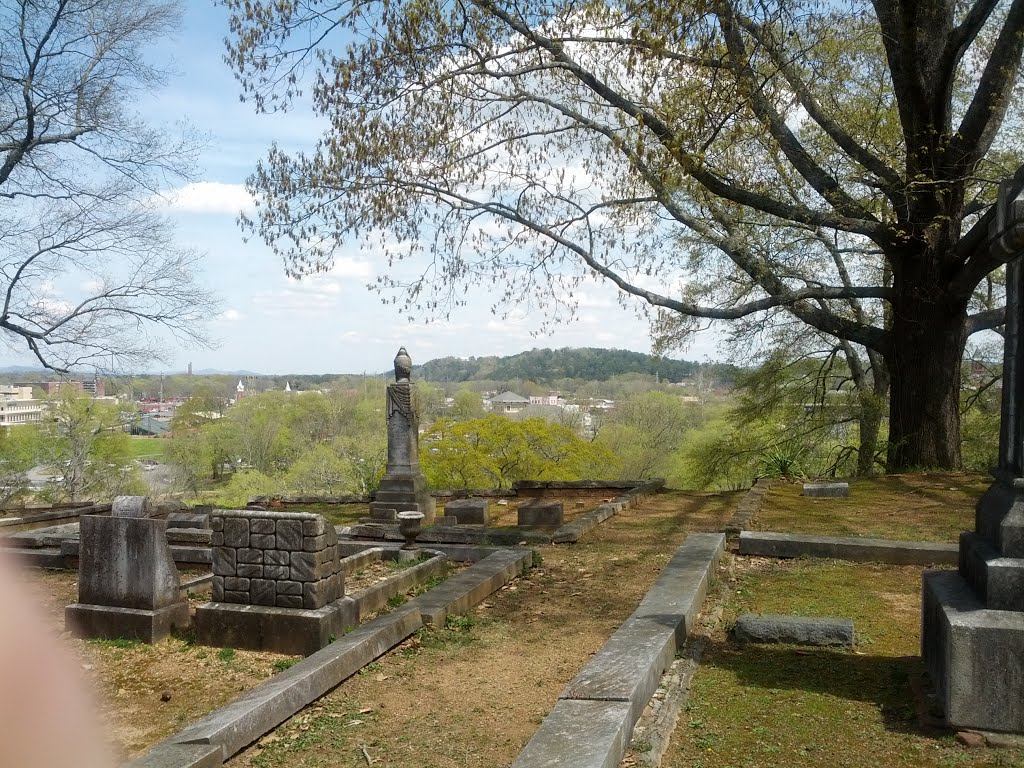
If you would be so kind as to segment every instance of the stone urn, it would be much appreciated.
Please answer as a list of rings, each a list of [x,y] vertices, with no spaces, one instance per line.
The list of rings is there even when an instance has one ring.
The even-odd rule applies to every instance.
[[[406,550],[413,550],[417,549],[415,541],[422,530],[423,513],[416,511],[402,511],[397,514],[398,521],[399,533],[405,538],[405,544],[402,545],[401,549]]]

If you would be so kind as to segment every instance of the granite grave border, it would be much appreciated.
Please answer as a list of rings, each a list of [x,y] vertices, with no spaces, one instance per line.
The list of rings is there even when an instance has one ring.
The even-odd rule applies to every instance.
[[[513,768],[616,768],[623,758],[633,729],[694,624],[725,548],[725,534],[698,533],[689,535],[667,564],[636,610],[619,628],[565,689],[537,731],[513,763]]]
[[[958,545],[952,543],[903,541],[871,538],[849,537],[831,537],[760,531],[741,531],[739,538],[739,555],[784,558],[812,557],[836,559],[857,562],[876,562],[899,565],[929,565],[934,564],[957,565],[959,556]]]
[[[357,672],[364,666],[390,650],[425,625],[443,623],[447,614],[464,611],[531,567],[533,550],[517,548],[494,551],[466,570],[396,609],[368,622],[240,696],[228,704],[200,718],[169,738],[153,746],[148,753],[124,764],[124,768],[215,768]]]

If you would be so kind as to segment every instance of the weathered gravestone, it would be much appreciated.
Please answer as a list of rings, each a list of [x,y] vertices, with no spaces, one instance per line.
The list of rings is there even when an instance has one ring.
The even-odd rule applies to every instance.
[[[817,483],[804,483],[802,490],[805,497],[824,497],[837,498],[849,496],[849,485],[845,482],[821,482]]]
[[[486,525],[489,521],[488,500],[484,498],[468,498],[466,499],[453,499],[445,503],[444,511],[446,516],[456,518],[458,524],[463,525],[467,524]]]
[[[923,576],[922,654],[948,724],[953,727],[1024,733],[1024,300],[1024,266],[1019,255],[1024,248],[1024,196],[1009,201],[1009,184],[1001,185],[990,245],[1015,256],[1006,269],[1006,318],[999,459],[993,482],[976,506],[975,531],[961,534],[959,571],[930,571]]]
[[[517,512],[517,524],[521,526],[558,528],[562,525],[564,516],[562,501],[533,501],[519,505]]]
[[[196,608],[196,635],[201,644],[308,655],[329,643],[331,636],[341,636],[347,627],[357,623],[351,604],[340,600],[344,595],[344,582],[334,526],[319,514],[249,510],[216,510],[211,514],[213,579],[212,601]]]
[[[386,410],[388,443],[386,473],[370,505],[370,515],[364,522],[394,521],[398,511],[420,511],[424,516],[424,524],[434,523],[436,503],[430,494],[420,468],[418,442],[418,420],[414,410],[414,385],[410,380],[412,361],[403,346],[394,359],[396,381],[388,385],[386,392]]]
[[[174,629],[183,629],[189,626],[189,612],[187,603],[180,593],[180,579],[166,540],[166,521],[144,517],[150,506],[145,497],[118,497],[113,500],[111,517],[86,515],[80,518],[79,583],[79,602],[65,607],[66,627],[77,637],[130,638],[152,643],[164,638]]]

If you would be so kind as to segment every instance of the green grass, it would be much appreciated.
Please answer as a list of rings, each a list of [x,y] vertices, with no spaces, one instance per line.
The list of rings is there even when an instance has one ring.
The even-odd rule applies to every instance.
[[[158,459],[163,456],[167,443],[167,439],[132,436],[130,439],[131,456],[136,459],[143,458],[149,458]]]
[[[140,640],[125,638],[101,639],[96,638],[88,640],[89,644],[102,648],[113,648],[123,650],[139,648],[142,644]]]
[[[974,506],[991,481],[988,476],[966,473],[935,473],[858,479],[850,482],[850,495],[846,498],[802,497],[802,484],[777,482],[766,496],[762,508],[748,525],[749,529],[835,536],[858,536],[904,540],[955,542],[960,532],[974,527]]]
[[[731,585],[722,620],[727,627],[743,612],[853,618],[858,641],[855,651],[782,646],[735,645],[721,632],[709,640],[700,666],[694,678],[686,712],[680,718],[665,764],[678,768],[761,768],[785,768],[827,764],[853,768],[1024,764],[1024,752],[992,750],[968,752],[956,744],[949,733],[922,728],[918,716],[923,670],[919,657],[920,568],[818,561],[767,562],[748,570]]]

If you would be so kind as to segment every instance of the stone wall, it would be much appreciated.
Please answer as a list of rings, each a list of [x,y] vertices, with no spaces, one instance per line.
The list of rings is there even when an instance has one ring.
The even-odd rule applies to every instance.
[[[337,549],[337,537],[334,526],[317,514],[247,510],[216,510],[211,514],[213,578],[212,601],[289,608],[318,609],[344,596],[344,578]]]

